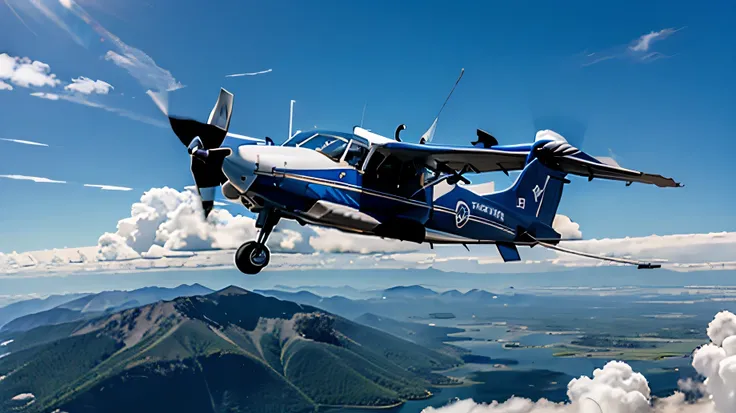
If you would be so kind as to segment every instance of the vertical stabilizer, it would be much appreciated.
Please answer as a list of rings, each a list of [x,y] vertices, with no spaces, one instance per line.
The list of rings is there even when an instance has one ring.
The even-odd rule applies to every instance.
[[[539,159],[533,159],[522,171],[513,186],[497,195],[505,198],[505,202],[515,205],[518,212],[534,218],[551,227],[553,221],[561,199],[565,181],[565,173],[553,170],[543,165]]]

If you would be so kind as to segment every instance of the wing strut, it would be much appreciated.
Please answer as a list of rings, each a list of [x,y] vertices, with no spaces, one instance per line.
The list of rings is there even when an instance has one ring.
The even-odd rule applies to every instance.
[[[626,259],[622,258],[610,257],[572,250],[555,245],[540,241],[533,237],[527,234],[535,243],[549,249],[561,252],[584,257],[606,261],[615,262],[632,265],[636,265],[638,269],[654,269],[661,268],[661,264],[655,264],[639,261]]]

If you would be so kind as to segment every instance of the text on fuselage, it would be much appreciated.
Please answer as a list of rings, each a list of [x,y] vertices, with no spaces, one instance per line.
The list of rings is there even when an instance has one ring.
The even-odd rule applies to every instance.
[[[504,222],[504,213],[498,209],[476,202],[472,202],[472,206],[473,210],[476,210],[481,212],[492,217],[501,222]]]

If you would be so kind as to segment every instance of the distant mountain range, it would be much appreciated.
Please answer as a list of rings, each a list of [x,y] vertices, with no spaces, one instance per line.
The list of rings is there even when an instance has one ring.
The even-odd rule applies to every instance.
[[[65,295],[53,295],[43,299],[32,299],[16,302],[0,308],[0,327],[13,320],[19,317],[50,309],[85,296],[88,294],[67,294]]]
[[[6,333],[27,331],[40,326],[58,324],[97,317],[105,313],[118,311],[152,303],[157,301],[174,299],[178,297],[209,294],[213,291],[199,284],[183,285],[173,288],[148,287],[130,291],[107,291],[99,293],[80,296],[79,294],[51,297],[46,300],[16,303],[0,310],[0,314],[12,306],[20,307],[13,312],[16,317],[2,326],[0,332]],[[50,308],[51,304],[58,304]]]
[[[431,372],[462,364],[461,360],[310,306],[263,296],[234,286],[208,295],[176,298],[101,316],[94,319],[41,327],[17,334],[6,347],[10,354],[0,359],[0,411],[45,412],[57,409],[70,412],[218,412],[222,411],[307,412],[338,406],[386,406],[429,396],[428,386],[440,384],[452,384],[457,381]],[[95,300],[68,305],[64,310],[79,311]],[[24,394],[22,402],[12,398]]]
[[[349,299],[338,296],[326,297],[320,296],[309,291],[283,291],[272,289],[254,291],[262,294],[313,306],[317,306],[331,312],[353,319],[367,313],[398,319],[404,318],[425,319],[433,318],[432,314],[444,314],[470,317],[480,310],[486,309],[501,308],[508,304],[521,305],[530,302],[535,298],[531,295],[519,294],[499,294],[473,288],[464,294],[457,290],[452,290],[441,293],[420,285],[409,285],[407,286],[397,286],[375,292],[372,298],[356,299]]]

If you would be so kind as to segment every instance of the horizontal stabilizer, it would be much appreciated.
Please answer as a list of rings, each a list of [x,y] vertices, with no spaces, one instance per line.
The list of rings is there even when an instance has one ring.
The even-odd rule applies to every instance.
[[[520,261],[520,255],[516,246],[516,245],[509,243],[496,243],[499,253],[505,262]]]

